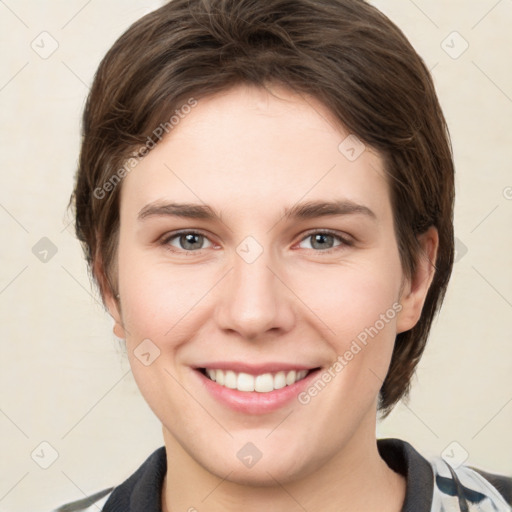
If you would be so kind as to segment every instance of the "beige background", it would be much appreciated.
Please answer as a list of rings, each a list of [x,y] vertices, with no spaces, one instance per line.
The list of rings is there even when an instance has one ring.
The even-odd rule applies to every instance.
[[[82,255],[66,213],[79,147],[79,119],[90,82],[102,55],[129,24],[162,2],[147,0],[47,0],[0,0],[0,106],[1,110],[0,265],[1,350],[0,375],[0,511],[45,510],[123,481],[162,441],[160,426],[136,389],[122,347],[112,334],[112,324],[91,288]],[[512,170],[512,2],[491,0],[380,0],[374,2],[402,28],[432,70],[451,130],[457,167],[456,231],[458,239],[458,259],[443,310],[434,326],[429,346],[418,370],[409,405],[402,404],[378,427],[378,436],[405,438],[427,457],[444,454],[491,471],[512,474],[512,334]],[[51,240],[58,252],[43,263],[32,250],[44,236]],[[58,457],[46,470],[39,466],[51,464],[54,449]],[[44,54],[59,44],[52,56]]]

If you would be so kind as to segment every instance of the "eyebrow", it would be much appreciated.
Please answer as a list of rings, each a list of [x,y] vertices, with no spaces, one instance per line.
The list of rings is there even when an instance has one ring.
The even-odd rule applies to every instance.
[[[346,199],[334,201],[311,201],[297,204],[291,207],[285,209],[282,217],[288,220],[292,219],[303,220],[312,219],[327,216],[338,216],[360,214],[364,215],[373,220],[377,219],[376,214],[368,207]],[[220,214],[210,206],[190,203],[166,203],[158,201],[150,204],[143,207],[138,214],[137,219],[141,221],[149,217],[160,216],[166,216],[195,219],[212,220],[221,220]]]

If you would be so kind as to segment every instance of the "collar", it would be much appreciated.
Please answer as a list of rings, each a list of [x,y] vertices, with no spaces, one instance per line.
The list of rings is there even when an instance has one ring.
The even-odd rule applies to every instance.
[[[153,452],[139,468],[124,482],[113,490],[104,507],[102,512],[161,512],[161,497],[163,482],[167,468],[167,463],[165,445]],[[380,454],[390,468],[404,476],[407,482],[406,493],[403,507],[401,512],[430,512],[432,503],[433,487],[433,472],[430,463],[423,457],[408,443],[399,439],[389,438],[377,440],[377,446]]]

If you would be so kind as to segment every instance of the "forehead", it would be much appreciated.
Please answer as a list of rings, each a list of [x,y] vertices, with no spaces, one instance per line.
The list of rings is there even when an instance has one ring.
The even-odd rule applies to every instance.
[[[312,97],[296,93],[284,88],[273,87],[271,91],[252,86],[240,85],[222,93],[198,100],[197,105],[187,111],[166,137],[147,155],[125,179],[122,192],[122,209],[139,210],[149,202],[171,199],[212,205],[219,211],[259,209],[261,215],[274,207],[281,209],[303,200],[337,200],[341,198],[364,204],[385,216],[389,201],[388,186],[382,158],[348,131],[322,103]]]

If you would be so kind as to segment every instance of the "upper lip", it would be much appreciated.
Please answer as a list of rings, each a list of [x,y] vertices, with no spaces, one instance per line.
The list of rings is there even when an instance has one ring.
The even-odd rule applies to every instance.
[[[312,370],[318,368],[318,366],[280,362],[271,362],[256,364],[250,364],[243,362],[214,361],[195,365],[195,369],[218,369],[226,371],[230,370],[236,373],[245,373],[253,375],[259,375],[267,373],[275,373],[280,371],[305,370]]]

